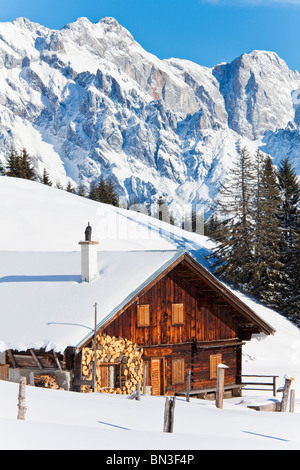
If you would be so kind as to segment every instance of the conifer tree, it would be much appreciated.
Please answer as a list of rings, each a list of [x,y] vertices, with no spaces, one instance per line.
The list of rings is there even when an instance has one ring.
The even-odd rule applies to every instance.
[[[41,181],[44,184],[50,186],[52,186],[52,183],[49,176],[48,171],[47,173],[46,168],[44,168],[43,173],[43,175]]]
[[[283,238],[283,251],[288,253],[290,249],[293,251],[297,234],[299,231],[299,214],[300,192],[300,185],[295,170],[293,169],[288,157],[283,159],[278,168],[278,173],[279,187],[281,192],[282,204],[282,216]]]
[[[108,204],[115,206],[119,206],[118,196],[116,191],[115,186],[111,178],[106,182],[101,174],[98,184],[95,181],[91,183],[89,198],[96,201]]]
[[[106,202],[116,207],[119,205],[118,196],[115,185],[112,179],[110,177],[108,181],[106,184],[106,201],[100,201],[102,202]]]
[[[99,201],[98,190],[97,184],[93,181],[90,186],[90,190],[89,195],[88,197],[92,200],[97,201]]]
[[[70,193],[73,193],[74,195],[74,188],[73,188],[71,183],[70,182],[69,180],[66,187],[66,191]]]
[[[106,203],[107,201],[107,187],[103,177],[103,175],[101,175],[100,178],[97,188],[97,199],[99,202],[103,202]]]
[[[32,180],[36,180],[37,176],[34,168],[30,160],[30,156],[25,148],[23,148],[20,157],[20,164],[21,168],[20,177],[26,179]]]
[[[77,195],[82,197],[86,197],[86,192],[84,187],[81,181],[77,189]]]
[[[261,190],[259,207],[257,206],[259,213],[256,217],[256,222],[258,225],[258,236],[256,240],[256,256],[258,256],[258,262],[256,262],[256,270],[259,270],[260,278],[259,282],[254,292],[256,296],[264,301],[271,307],[278,308],[281,301],[281,285],[285,277],[283,269],[283,265],[280,259],[280,242],[281,238],[280,213],[280,195],[277,177],[273,167],[271,157],[267,156],[263,162],[261,178]]]
[[[233,163],[232,167],[229,171],[226,181],[221,186],[218,199],[215,204],[216,214],[220,214],[223,219],[222,233],[218,237],[217,247],[209,257],[216,260],[214,264],[216,269],[216,273],[242,287],[248,285],[251,275],[250,267],[252,262],[251,240],[253,232],[252,217],[253,216],[252,205],[254,181],[253,162],[246,148],[239,148],[237,159]]]
[[[34,168],[31,162],[30,157],[25,148],[23,148],[22,152],[18,156],[14,149],[11,149],[7,164],[7,175],[9,176],[26,179],[32,180],[36,180],[37,176]]]
[[[57,180],[56,184],[56,188],[62,190],[64,189],[61,183],[60,184],[60,180]]]
[[[258,149],[256,153],[254,161],[255,179],[255,184],[253,198],[253,220],[254,224],[252,245],[253,255],[251,271],[252,275],[250,280],[249,289],[259,297],[262,284],[262,256],[263,247],[261,238],[263,226],[263,218],[264,218],[262,205],[263,179],[263,174],[265,162],[265,155]]]
[[[278,168],[278,173],[279,186],[281,194],[281,218],[282,234],[280,246],[280,254],[286,276],[285,282],[281,286],[283,301],[282,309],[287,316],[300,325],[300,285],[299,281],[300,247],[300,211],[299,207],[300,201],[300,185],[296,173],[287,156],[281,162]]]
[[[210,217],[205,221],[204,226],[204,235],[208,237],[217,241],[221,235],[224,224],[213,212]]]
[[[20,160],[16,153],[17,152],[13,149],[11,149],[10,152],[7,163],[6,168],[6,172],[7,176],[16,177],[20,177]]]

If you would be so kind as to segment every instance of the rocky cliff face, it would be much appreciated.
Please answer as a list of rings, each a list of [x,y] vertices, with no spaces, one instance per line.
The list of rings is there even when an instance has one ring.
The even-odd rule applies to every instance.
[[[225,173],[239,145],[246,145],[253,154],[258,147],[272,155],[276,164],[286,154],[292,156],[300,174],[300,74],[289,70],[285,62],[272,52],[256,51],[241,56],[229,64],[220,64],[211,69],[183,60],[175,59],[161,60],[144,50],[134,39],[131,34],[112,18],[104,18],[95,24],[82,17],[58,31],[49,29],[20,17],[13,22],[0,24],[0,158],[5,161],[12,145],[17,149],[25,147],[34,158],[35,165],[39,173],[46,167],[54,184],[59,180],[64,186],[70,178],[76,185],[81,181],[88,187],[91,181],[103,174],[112,176],[121,194],[130,200],[150,203],[156,199],[158,193],[164,196],[178,209],[185,203],[209,203],[217,193],[218,183]]]

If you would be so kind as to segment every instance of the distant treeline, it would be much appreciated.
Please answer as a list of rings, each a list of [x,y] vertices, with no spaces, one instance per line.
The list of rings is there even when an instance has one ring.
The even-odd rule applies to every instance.
[[[12,149],[5,167],[0,166],[0,175],[4,175],[12,177],[21,178],[40,182],[43,184],[62,190],[99,202],[108,204],[119,207],[120,201],[118,192],[112,178],[105,180],[102,174],[99,179],[92,181],[88,191],[81,181],[76,189],[69,181],[64,189],[60,181],[57,181],[55,185],[53,183],[46,168],[44,168],[42,177],[38,176],[33,164],[32,159],[25,148],[19,153]],[[174,219],[170,213],[167,205],[161,195],[157,200],[158,210],[155,216],[159,219],[174,225]],[[140,204],[136,199],[131,203],[122,201],[122,207],[136,211],[145,213],[149,215],[153,215],[149,207],[144,204]]]
[[[4,175],[12,177],[21,178],[41,182],[41,183],[49,186],[53,186],[53,182],[51,180],[46,168],[44,168],[42,177],[38,176],[33,164],[30,156],[25,148],[19,153],[12,149],[9,156],[6,166],[4,167],[0,165],[0,175]],[[93,200],[110,204],[118,207],[119,199],[115,186],[111,179],[106,182],[101,175],[99,182],[92,182],[90,189],[90,191],[86,191],[81,182],[76,190],[69,181],[65,189],[61,184],[58,180],[54,186],[54,187],[80,196],[89,198]]]

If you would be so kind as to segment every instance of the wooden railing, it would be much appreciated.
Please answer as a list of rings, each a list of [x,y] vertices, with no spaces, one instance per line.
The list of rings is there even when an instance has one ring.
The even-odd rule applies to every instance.
[[[246,382],[242,381],[240,386],[242,386],[244,390],[253,390],[270,391],[270,390],[270,386],[273,392],[273,396],[276,397],[277,387],[277,378],[280,376],[268,375],[242,375],[241,378],[245,377],[260,378],[270,378],[273,380],[270,382],[266,382],[262,381],[262,382],[257,381],[253,382]],[[269,388],[259,388],[262,386],[268,386]],[[254,388],[248,387],[250,385],[257,386]],[[248,386],[245,389],[244,387]]]

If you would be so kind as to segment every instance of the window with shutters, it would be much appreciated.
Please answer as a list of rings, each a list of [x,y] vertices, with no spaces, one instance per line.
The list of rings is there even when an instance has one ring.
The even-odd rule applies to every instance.
[[[138,305],[137,308],[137,326],[140,327],[145,327],[150,326],[150,306],[148,305]]]
[[[182,303],[178,303],[176,304],[172,304],[172,325],[179,325],[184,323],[184,319],[183,312],[184,308]]]
[[[176,359],[172,361],[172,383],[173,385],[177,384],[184,383],[184,378],[185,380],[184,373],[184,359]]]
[[[218,365],[222,362],[222,354],[216,354],[214,355],[210,355],[210,379],[216,379],[217,377],[217,369]]]

